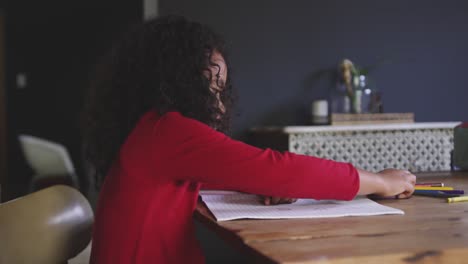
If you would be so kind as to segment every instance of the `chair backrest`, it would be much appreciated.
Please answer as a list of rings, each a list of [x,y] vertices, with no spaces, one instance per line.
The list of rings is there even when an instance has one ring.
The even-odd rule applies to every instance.
[[[39,138],[28,135],[19,135],[19,141],[28,164],[30,165],[37,175],[75,175],[75,169],[73,165],[69,154],[67,150],[63,145]]]
[[[75,189],[62,185],[56,185],[5,203],[0,204],[0,263],[50,263],[63,263],[75,256],[87,246],[91,238],[92,226],[94,219],[92,208],[84,196]]]

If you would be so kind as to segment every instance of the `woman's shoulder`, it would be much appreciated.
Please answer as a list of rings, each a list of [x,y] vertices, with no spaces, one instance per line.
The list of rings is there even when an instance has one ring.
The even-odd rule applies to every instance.
[[[182,128],[190,128],[194,129],[196,128],[211,129],[209,126],[197,120],[183,115],[179,112],[175,111],[171,111],[164,114],[159,117],[159,122],[163,124],[167,124],[173,126],[178,126]]]
[[[181,113],[175,111],[167,112],[163,114],[161,114],[154,110],[149,110],[141,116],[140,121],[147,122],[159,123],[164,122],[177,122],[186,121],[184,120],[184,116],[180,114]]]
[[[142,118],[143,123],[150,122],[157,131],[161,132],[166,130],[173,133],[175,132],[182,133],[180,132],[192,133],[190,134],[196,133],[199,131],[203,131],[203,133],[210,132],[216,132],[211,127],[199,121],[189,117],[184,116],[180,112],[174,111],[167,112],[163,114],[160,114],[156,111],[151,110],[145,113]]]

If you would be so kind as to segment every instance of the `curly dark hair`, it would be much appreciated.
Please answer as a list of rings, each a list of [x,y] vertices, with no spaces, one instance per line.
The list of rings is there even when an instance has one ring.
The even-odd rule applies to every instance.
[[[219,83],[219,73],[214,76],[207,76],[203,73],[211,66],[220,66],[212,62],[212,55],[215,50],[222,55],[229,69],[229,63],[224,39],[207,26],[179,16],[163,16],[135,26],[120,39],[98,64],[85,103],[82,119],[84,156],[87,162],[92,166],[97,186],[101,184],[120,148],[140,117],[146,112],[152,110],[156,111],[161,115],[169,111],[178,111],[183,115],[200,121],[224,133],[229,130],[231,105],[233,101],[230,77],[228,77],[221,93],[221,99],[226,111],[219,110],[217,97],[209,88],[212,77]]]

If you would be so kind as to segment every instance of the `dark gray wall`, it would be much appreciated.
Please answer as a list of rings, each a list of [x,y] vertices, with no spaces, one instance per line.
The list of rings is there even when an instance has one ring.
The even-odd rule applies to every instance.
[[[340,60],[347,57],[359,65],[369,65],[384,58],[387,62],[379,66],[370,76],[375,82],[375,87],[383,93],[384,107],[385,112],[415,112],[416,121],[451,121],[468,120],[468,87],[466,77],[468,51],[468,2],[452,0],[443,1],[412,0],[375,1],[369,0],[341,1],[337,0],[317,1],[300,0],[290,1],[270,0],[266,1],[160,0],[160,14],[181,14],[210,25],[225,36],[230,44],[235,84],[239,94],[238,109],[241,115],[235,119],[234,136],[241,136],[245,130],[254,125],[306,124],[311,101],[326,96],[334,84],[332,72]]]
[[[68,149],[82,182],[86,186],[87,180],[81,170],[81,144],[79,122],[79,114],[81,110],[84,92],[88,84],[90,73],[96,61],[110,46],[112,42],[128,25],[142,20],[142,1],[125,0],[116,2],[109,0],[94,1],[90,0],[75,1],[47,0],[42,1],[30,0],[11,0],[3,7],[6,18],[6,48],[8,139],[8,175],[5,198],[10,199],[24,194],[27,190],[32,173],[27,167],[18,144],[17,135],[23,133],[29,134],[61,143]],[[19,73],[25,73],[28,78],[26,89],[18,89],[15,76]]]

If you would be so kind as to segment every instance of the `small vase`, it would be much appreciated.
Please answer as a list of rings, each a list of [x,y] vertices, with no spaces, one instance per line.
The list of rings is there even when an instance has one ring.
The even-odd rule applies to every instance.
[[[369,113],[373,112],[372,101],[373,91],[369,85],[369,78],[365,75],[358,75],[354,77],[354,93],[352,97],[352,113]]]

